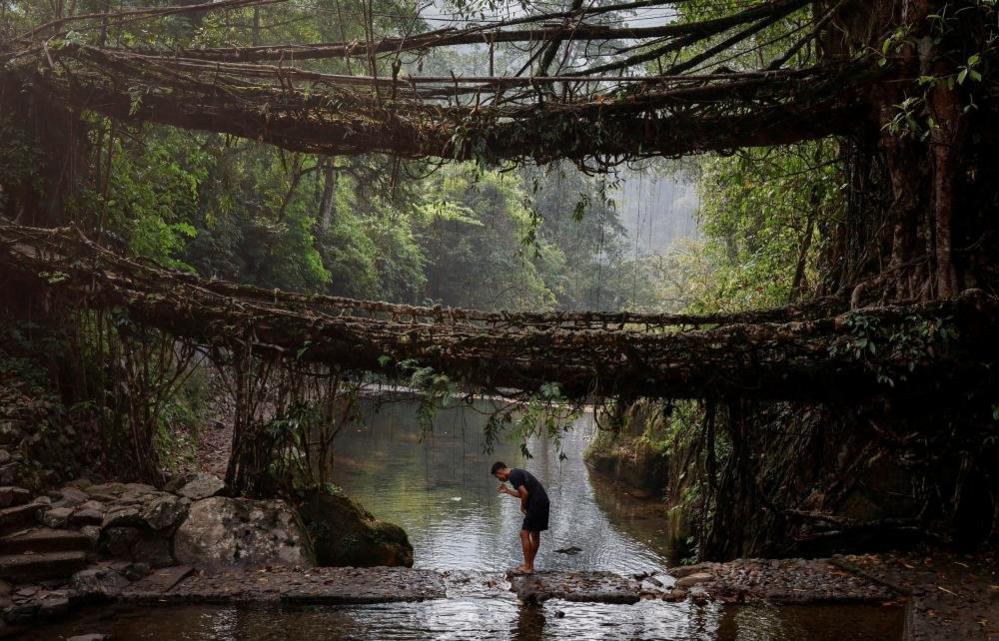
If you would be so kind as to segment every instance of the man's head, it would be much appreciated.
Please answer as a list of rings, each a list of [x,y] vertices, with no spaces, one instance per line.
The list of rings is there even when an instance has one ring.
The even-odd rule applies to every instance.
[[[491,468],[491,474],[501,481],[506,482],[510,475],[510,471],[506,464],[500,461],[496,461]]]

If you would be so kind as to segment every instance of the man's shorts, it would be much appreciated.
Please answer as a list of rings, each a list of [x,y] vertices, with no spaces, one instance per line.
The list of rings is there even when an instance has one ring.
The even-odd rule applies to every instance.
[[[540,532],[549,529],[549,514],[550,506],[549,501],[543,501],[533,502],[529,501],[527,507],[527,512],[523,522],[522,529],[524,530]]]

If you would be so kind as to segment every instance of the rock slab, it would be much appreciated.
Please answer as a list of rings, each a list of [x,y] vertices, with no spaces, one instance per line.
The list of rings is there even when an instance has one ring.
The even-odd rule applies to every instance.
[[[215,496],[224,489],[225,485],[223,481],[214,476],[207,474],[198,474],[194,478],[179,489],[177,493],[192,500],[199,500]]]

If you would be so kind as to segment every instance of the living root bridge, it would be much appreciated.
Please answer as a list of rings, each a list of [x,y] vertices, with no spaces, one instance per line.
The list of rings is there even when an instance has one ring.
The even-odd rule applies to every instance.
[[[231,348],[250,346],[259,355],[279,355],[393,376],[401,374],[399,363],[416,361],[475,389],[534,391],[547,383],[558,383],[566,397],[745,398],[839,400],[885,395],[950,394],[956,399],[974,389],[992,386],[997,349],[993,328],[999,307],[997,299],[972,290],[953,300],[920,305],[870,308],[840,313],[830,312],[829,302],[768,312],[704,317],[626,314],[496,314],[457,309],[424,308],[322,296],[307,296],[200,278],[127,259],[86,239],[77,230],[0,225],[0,272],[46,290],[59,303],[83,309],[122,308],[133,320],[200,343]]]
[[[663,76],[621,80],[610,76],[583,77],[479,78],[441,77],[381,78],[327,74],[294,67],[211,61],[66,44],[61,49],[17,57],[0,76],[0,87],[31,88],[36,98],[79,111],[92,111],[123,121],[145,121],[187,129],[231,134],[299,152],[348,155],[376,152],[411,158],[551,161],[560,158],[579,160],[596,157],[625,158],[672,156],[750,146],[780,145],[852,132],[865,117],[864,98],[878,75],[862,63],[831,64],[798,70],[768,70],[735,74]],[[575,86],[562,97],[537,98],[539,86]]]

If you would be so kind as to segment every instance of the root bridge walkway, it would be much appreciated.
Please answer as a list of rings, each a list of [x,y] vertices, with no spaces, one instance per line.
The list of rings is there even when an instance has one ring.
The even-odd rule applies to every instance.
[[[473,389],[529,393],[555,382],[567,398],[622,397],[696,398],[729,397],[800,400],[845,399],[890,394],[965,393],[970,385],[989,385],[997,352],[992,323],[997,311],[997,299],[972,290],[953,300],[921,305],[870,308],[847,311],[835,300],[823,300],[804,306],[749,313],[701,316],[615,313],[492,313],[463,309],[417,307],[335,297],[304,295],[200,278],[124,257],[91,241],[72,228],[44,229],[0,224],[0,277],[46,290],[57,303],[84,309],[125,309],[132,320],[196,342],[228,348],[251,346],[254,352],[393,376],[403,375],[405,362],[430,367]]]

